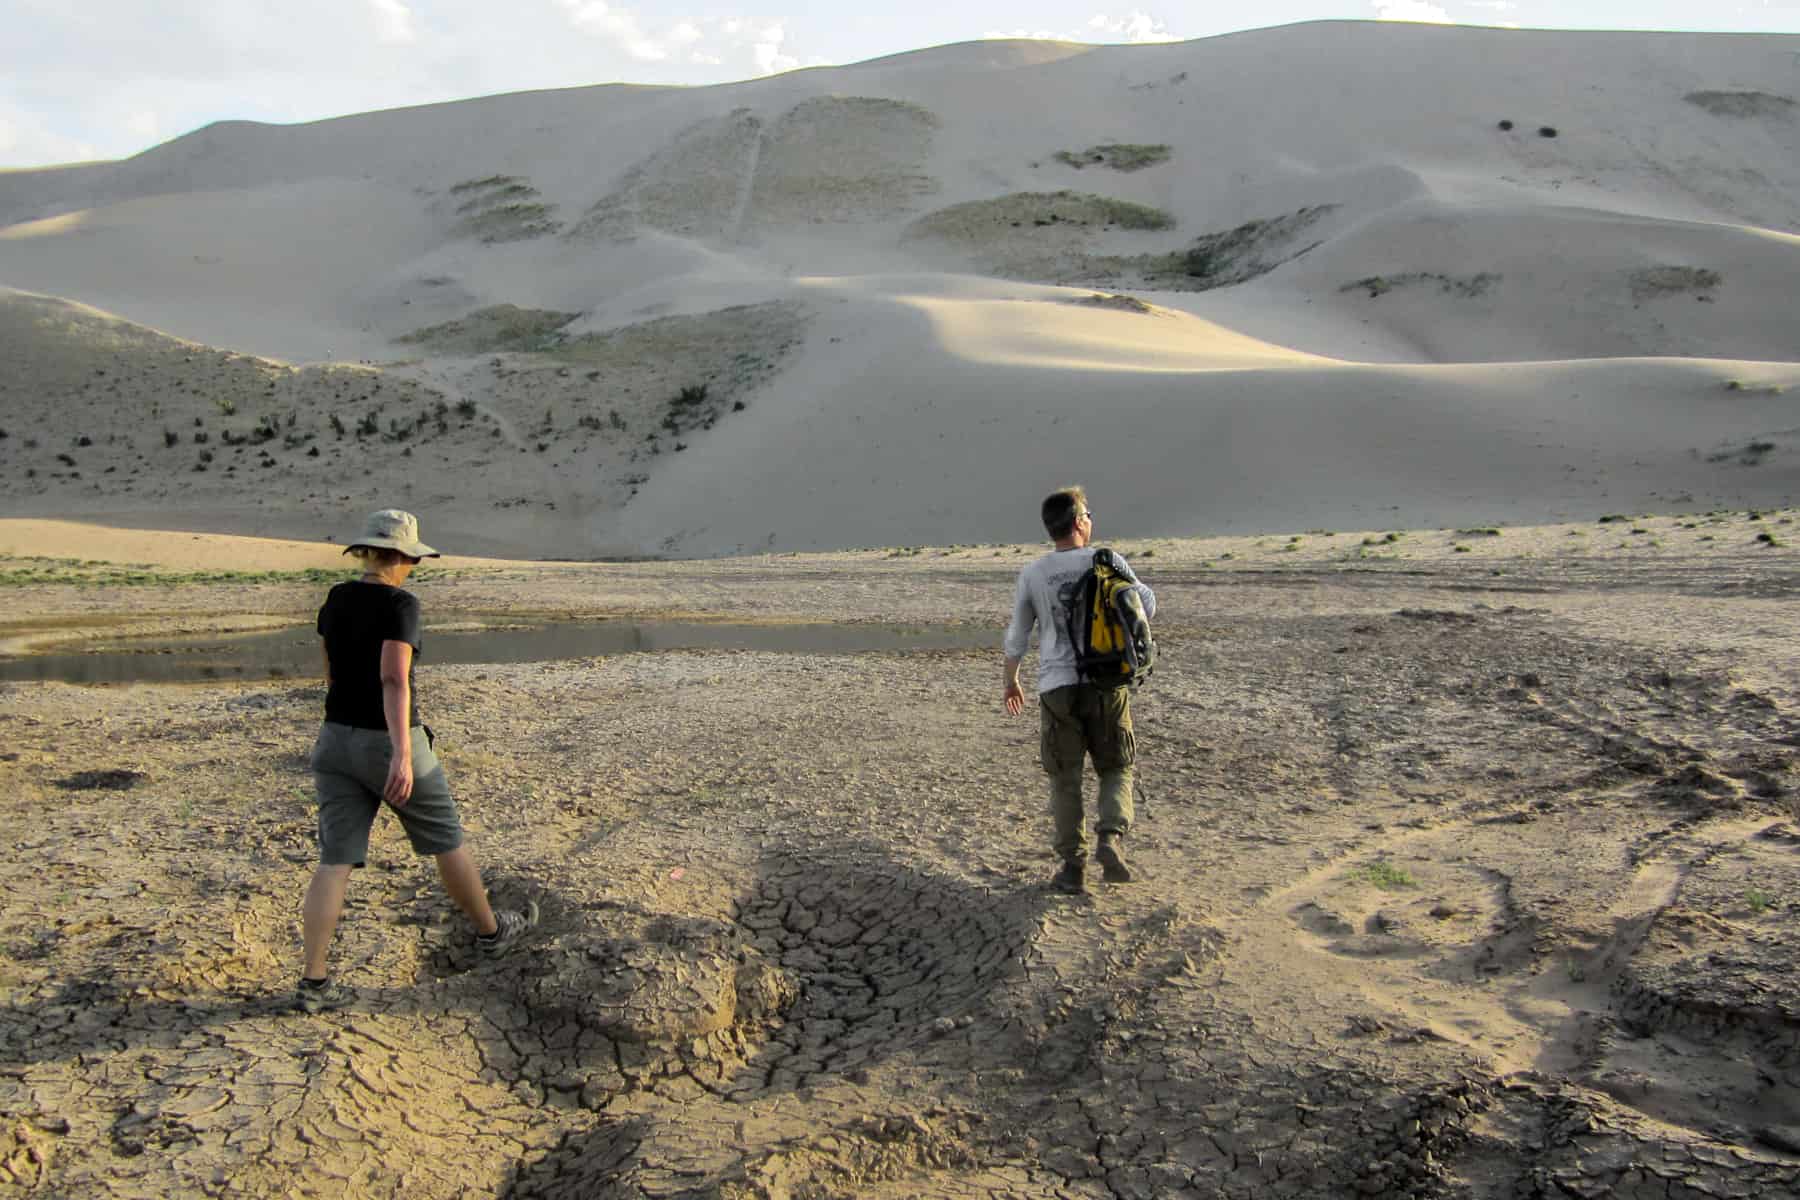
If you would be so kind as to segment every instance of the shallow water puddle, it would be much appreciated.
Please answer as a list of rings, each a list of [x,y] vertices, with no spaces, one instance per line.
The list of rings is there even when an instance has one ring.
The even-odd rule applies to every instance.
[[[796,654],[848,654],[992,648],[998,645],[999,631],[969,627],[912,625],[750,624],[602,620],[549,622],[481,629],[425,629],[421,665],[533,662],[676,650],[741,650]],[[57,651],[0,658],[0,681],[54,680],[83,684],[315,678],[321,674],[320,641],[309,626],[296,626],[272,632],[192,638],[151,638],[110,641],[81,652]]]

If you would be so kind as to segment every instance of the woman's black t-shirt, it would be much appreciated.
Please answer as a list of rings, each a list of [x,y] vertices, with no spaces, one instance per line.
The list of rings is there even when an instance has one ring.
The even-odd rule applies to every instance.
[[[326,701],[325,720],[359,728],[387,729],[380,673],[382,642],[393,640],[413,646],[415,662],[421,647],[419,602],[414,595],[386,584],[350,580],[333,587],[318,615],[317,629],[324,642],[330,665],[330,680]],[[419,725],[416,694],[409,666],[410,726]]]

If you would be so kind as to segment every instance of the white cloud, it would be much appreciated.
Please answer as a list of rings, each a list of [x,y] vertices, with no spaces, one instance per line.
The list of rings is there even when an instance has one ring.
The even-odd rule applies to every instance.
[[[1181,40],[1179,35],[1171,33],[1160,18],[1139,10],[1134,10],[1121,17],[1103,13],[1092,16],[1081,30],[1012,29],[988,31],[981,35],[985,38],[1040,40],[1085,43],[1155,43]]]
[[[727,61],[716,52],[700,46],[709,35],[694,19],[681,18],[660,34],[647,29],[636,11],[599,0],[554,0],[555,5],[563,10],[569,23],[580,31],[600,38],[639,62],[662,62],[677,58],[690,63],[717,65]],[[736,18],[715,23],[717,34],[741,43],[748,36],[753,60],[766,73],[765,61],[792,63],[778,52],[783,30],[780,24],[758,31],[746,20]],[[773,47],[765,51],[757,48],[769,43],[772,31]]]
[[[680,2],[657,5],[647,0],[311,0],[304,4],[247,4],[242,0],[180,0],[179,4],[149,5],[137,0],[0,0],[0,14],[18,13],[12,22],[0,17],[0,116],[6,123],[0,166],[29,166],[138,153],[154,143],[221,119],[287,123],[507,92],[616,82],[700,85],[746,79],[822,61],[832,30],[779,17],[777,9],[749,0],[732,10]]]
[[[799,65],[799,59],[781,52],[781,48],[785,40],[785,27],[778,23],[763,29],[751,46],[752,57],[759,71],[765,74],[773,74],[793,69]]]
[[[415,42],[417,37],[413,24],[414,13],[403,0],[367,0],[375,20],[377,41],[386,44],[409,44]]]
[[[101,153],[91,142],[62,135],[45,128],[28,113],[0,109],[0,168],[89,161],[101,158]]]
[[[149,110],[138,110],[129,114],[124,121],[124,127],[135,137],[145,142],[154,142],[161,134],[161,124],[156,112]]]
[[[630,10],[615,7],[602,0],[555,0],[557,6],[564,10],[570,24],[580,31],[601,36],[623,48],[628,44],[641,40],[643,36],[636,17]]]
[[[1448,24],[1452,23],[1446,11],[1442,8],[1425,0],[1375,0],[1374,5],[1379,20],[1406,22]]]
[[[1114,17],[1107,14],[1096,14],[1088,23],[1090,28],[1112,36],[1107,40],[1119,40],[1137,44],[1180,40],[1170,33],[1160,19],[1140,10],[1135,10],[1122,17]]]

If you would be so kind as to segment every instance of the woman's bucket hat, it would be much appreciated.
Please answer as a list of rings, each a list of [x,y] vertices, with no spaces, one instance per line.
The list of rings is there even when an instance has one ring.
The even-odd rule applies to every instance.
[[[366,520],[362,533],[346,545],[345,554],[359,547],[370,547],[391,549],[413,558],[442,557],[438,551],[420,541],[417,517],[402,510],[384,509],[370,514]]]

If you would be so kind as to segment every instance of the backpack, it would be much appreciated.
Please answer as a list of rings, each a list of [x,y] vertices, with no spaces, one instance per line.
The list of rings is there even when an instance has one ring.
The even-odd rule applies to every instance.
[[[1075,653],[1077,671],[1082,681],[1104,686],[1138,686],[1153,670],[1156,652],[1147,617],[1131,580],[1122,571],[1112,551],[1103,547],[1095,551],[1091,567],[1076,583],[1069,610],[1068,640]]]

